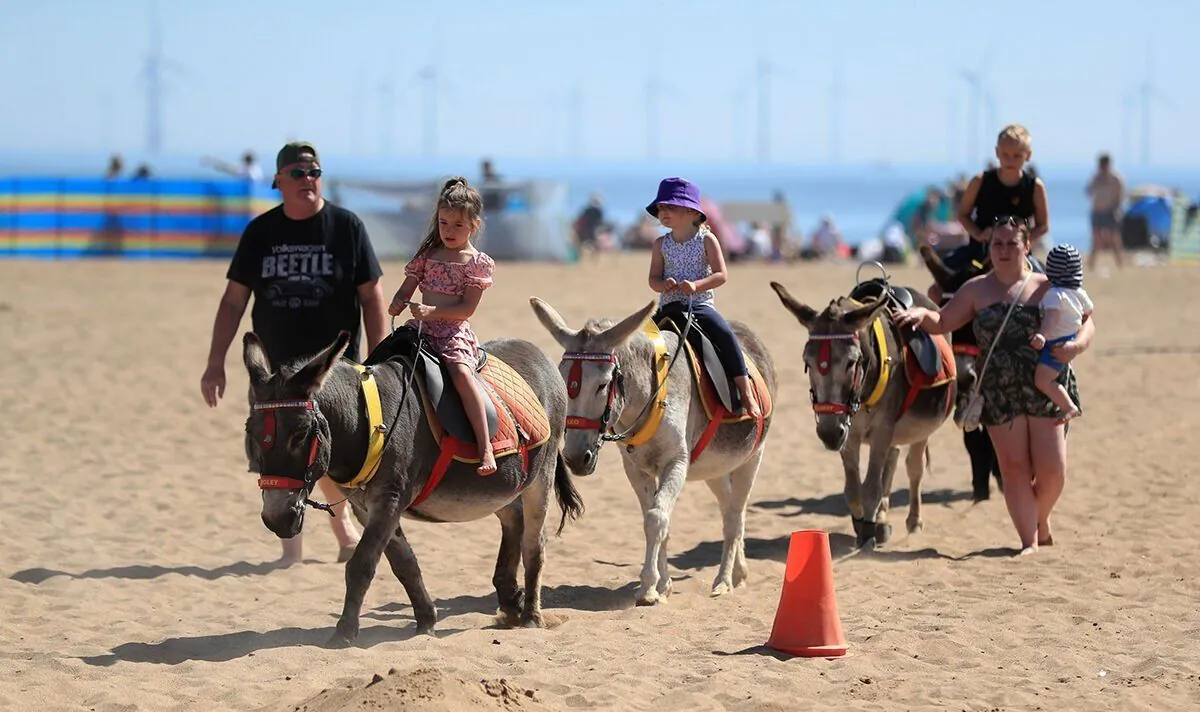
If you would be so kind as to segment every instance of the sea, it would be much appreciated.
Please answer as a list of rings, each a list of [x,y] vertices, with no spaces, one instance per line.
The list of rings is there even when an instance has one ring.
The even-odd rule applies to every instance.
[[[732,200],[768,200],[781,192],[791,208],[794,230],[807,235],[825,214],[832,217],[851,245],[880,235],[898,205],[908,196],[934,185],[946,189],[955,178],[975,172],[949,165],[843,165],[686,161],[551,160],[492,157],[493,168],[505,180],[539,180],[561,182],[567,186],[564,210],[571,216],[583,208],[593,193],[601,197],[606,219],[620,231],[637,219],[654,196],[660,178],[680,175],[698,184],[705,197],[717,202]],[[327,180],[348,179],[407,182],[437,180],[452,174],[479,179],[481,158],[369,157],[322,155]],[[1038,174],[1046,184],[1051,218],[1050,243],[1066,242],[1086,251],[1090,246],[1089,205],[1084,189],[1094,167],[1035,165]],[[101,176],[109,158],[105,155],[0,152],[0,176],[29,175]],[[1145,184],[1180,190],[1194,201],[1200,199],[1200,167],[1123,166],[1116,164],[1130,189]],[[158,177],[199,177],[220,175],[202,164],[200,155],[170,154],[145,160]],[[350,209],[379,209],[379,200],[358,191],[344,193],[343,203]],[[131,168],[144,161],[126,154],[125,165]]]

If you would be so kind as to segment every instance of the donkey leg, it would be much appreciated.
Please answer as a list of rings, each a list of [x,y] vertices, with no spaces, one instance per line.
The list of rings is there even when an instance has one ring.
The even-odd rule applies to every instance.
[[[413,607],[417,635],[432,634],[437,618],[436,608],[424,585],[419,565],[410,544],[398,525],[395,534],[389,542],[385,552],[393,573],[404,587]]]
[[[840,452],[844,473],[844,496],[851,513],[853,527],[857,538],[861,536],[864,517],[864,513],[862,505],[860,458],[861,439],[852,429],[850,436]]]
[[[535,479],[522,493],[521,504],[523,515],[522,548],[521,552],[525,576],[525,593],[521,621],[525,627],[543,627],[541,608],[541,576],[545,561],[545,549],[546,545],[545,526],[550,499],[551,483],[555,475],[555,458],[546,457],[547,469],[544,475]]]
[[[906,523],[909,534],[923,530],[923,523],[921,515],[922,496],[921,489],[925,463],[925,457],[929,442],[925,440],[909,446],[905,461],[909,484],[909,510]]]
[[[891,447],[888,452],[883,471],[881,496],[878,515],[875,524],[875,534],[877,543],[884,544],[889,540],[892,532],[891,525],[887,522],[890,511],[890,497],[893,490],[894,475],[896,470],[900,451],[899,447]]]
[[[718,596],[725,591],[718,591],[718,586],[743,586],[750,575],[750,567],[746,565],[746,545],[745,541],[746,505],[750,500],[750,492],[758,473],[758,466],[762,461],[762,448],[730,474],[730,501],[725,512],[725,551],[733,553],[721,557],[721,571],[726,570],[726,564],[732,564],[733,574],[731,580],[719,579],[713,582],[713,596]]]
[[[524,592],[518,585],[517,577],[521,558],[524,523],[521,500],[519,498],[495,513],[500,522],[502,529],[501,541],[493,581],[497,594],[499,607],[508,625],[515,625],[521,613],[524,600]]]
[[[667,568],[667,544],[669,540],[669,521],[675,503],[686,479],[687,465],[686,455],[668,462],[658,478],[650,477],[637,470],[635,466],[626,462],[626,473],[642,507],[646,540],[645,560],[641,574],[641,584],[636,599],[637,605],[653,605],[665,601],[671,591],[671,583]]]
[[[866,475],[862,483],[862,509],[863,515],[862,524],[858,533],[858,547],[874,550],[879,532],[876,523],[883,497],[883,482],[885,466],[891,453],[891,432],[881,433],[877,430],[871,437]],[[886,522],[883,526],[886,534]]]
[[[333,647],[347,647],[358,637],[361,608],[366,593],[373,579],[379,560],[397,528],[401,514],[398,499],[388,496],[373,503],[370,520],[355,551],[346,564],[345,571],[346,591],[343,610],[335,631],[328,644]],[[417,601],[413,600],[414,610],[417,606]]]
[[[717,500],[722,519],[724,540],[721,561],[717,575],[714,580],[711,591],[712,596],[724,595],[732,587],[732,571],[736,558],[736,550],[731,548],[731,531],[730,506],[731,488],[730,475],[723,475],[705,481]]]

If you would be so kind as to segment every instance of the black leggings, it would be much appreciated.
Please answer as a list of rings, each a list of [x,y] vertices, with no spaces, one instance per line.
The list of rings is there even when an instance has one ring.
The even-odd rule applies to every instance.
[[[731,378],[747,375],[748,371],[741,348],[731,327],[719,313],[709,303],[693,306],[694,322],[710,339],[727,374]],[[664,314],[671,317],[682,331],[686,322],[687,305],[677,303],[669,303],[660,307],[653,319],[657,322]]]
[[[990,478],[993,474],[999,482],[1001,475],[998,460],[993,444],[985,428],[981,427],[971,431],[963,431],[963,441],[971,461],[973,496],[976,500],[988,498],[990,493]]]

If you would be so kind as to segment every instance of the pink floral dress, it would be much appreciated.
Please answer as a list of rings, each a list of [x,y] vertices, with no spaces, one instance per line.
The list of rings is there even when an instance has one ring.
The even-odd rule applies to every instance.
[[[453,263],[433,259],[423,255],[414,258],[405,268],[405,275],[416,279],[422,294],[438,293],[462,297],[467,287],[485,289],[492,285],[495,262],[487,255],[479,251],[465,263]],[[442,356],[446,362],[463,363],[474,369],[478,362],[479,340],[466,320],[439,319],[420,321],[414,319],[408,321],[406,325],[416,327],[419,323],[423,334],[430,343]]]

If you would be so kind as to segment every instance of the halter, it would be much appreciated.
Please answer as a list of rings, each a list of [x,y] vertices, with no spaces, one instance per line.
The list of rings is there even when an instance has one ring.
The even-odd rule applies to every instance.
[[[851,388],[851,394],[849,400],[843,403],[817,401],[815,390],[810,387],[810,396],[814,413],[821,415],[825,414],[842,415],[855,415],[861,406],[860,385],[863,375],[862,362],[860,358],[855,364],[855,370]],[[857,333],[842,333],[838,334],[830,334],[810,335],[809,342],[819,342],[817,368],[820,375],[827,375],[831,365],[831,342],[837,340],[850,340],[857,344],[860,340]]]
[[[264,452],[271,450],[275,444],[276,421],[275,410],[302,410],[315,412],[318,418],[322,418],[314,400],[286,400],[284,401],[267,401],[256,403],[252,406],[252,410],[264,412],[264,420],[263,433],[259,443]],[[313,466],[317,459],[319,448],[319,439],[317,433],[313,433],[310,447],[310,453],[304,480],[269,474],[260,474],[258,482],[261,489],[306,489],[312,486],[319,477],[313,477]]]
[[[622,403],[625,398],[623,371],[615,353],[589,352],[566,352],[562,357],[562,362],[571,362],[567,383],[568,398],[574,399],[580,394],[582,379],[582,366],[584,362],[608,362],[614,365],[613,377],[608,386],[605,409],[598,420],[572,415],[566,416],[566,429],[597,430],[600,435],[600,440],[616,439],[608,427],[613,410],[613,405],[619,393]]]
[[[879,352],[880,370],[873,389],[865,401],[861,400],[866,374],[862,359],[857,360],[849,400],[843,403],[817,401],[815,391],[810,388],[810,397],[813,403],[814,413],[818,415],[840,415],[853,416],[862,406],[871,407],[881,399],[890,381],[891,359],[888,353],[882,318],[876,316],[871,327],[875,334]],[[859,333],[850,333],[826,334],[810,335],[809,342],[819,342],[817,369],[821,375],[827,375],[831,366],[830,341],[849,340],[857,344],[861,341]]]

